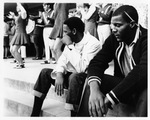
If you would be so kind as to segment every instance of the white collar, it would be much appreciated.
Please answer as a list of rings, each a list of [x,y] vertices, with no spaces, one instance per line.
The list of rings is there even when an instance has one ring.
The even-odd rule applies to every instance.
[[[75,44],[77,46],[86,44],[88,42],[90,33],[88,32],[86,33],[84,33],[84,35],[81,41]]]
[[[139,38],[140,32],[140,27],[138,25],[136,32],[134,40],[132,42],[129,46],[131,46],[136,43]]]

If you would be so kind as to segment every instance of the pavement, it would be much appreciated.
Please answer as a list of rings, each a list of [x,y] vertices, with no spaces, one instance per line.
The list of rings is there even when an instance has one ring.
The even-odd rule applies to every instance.
[[[32,60],[32,58],[28,57],[30,58],[26,58],[25,61],[25,68],[20,69],[16,69],[14,68],[16,65],[16,63],[12,63],[14,59],[4,59],[3,64],[3,76],[6,77],[17,79],[25,81],[23,80],[27,80],[27,78],[34,78],[29,80],[34,83],[35,82],[37,77],[38,77],[39,72],[44,68],[54,68],[56,64],[41,64],[42,61],[44,61],[44,59],[42,60]]]

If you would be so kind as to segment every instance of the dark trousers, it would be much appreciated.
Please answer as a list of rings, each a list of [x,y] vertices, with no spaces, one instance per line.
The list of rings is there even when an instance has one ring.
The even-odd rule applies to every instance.
[[[34,44],[35,49],[36,53],[35,57],[42,57],[43,55],[44,44],[43,37],[43,28],[41,27],[37,27],[36,25],[36,30],[37,32],[32,35],[32,38],[31,38]],[[37,29],[38,29],[38,30],[37,31]]]
[[[64,75],[64,88],[67,89],[68,89],[68,93],[66,101],[68,103],[75,104],[79,104],[80,99],[82,91],[82,90],[86,76],[86,74],[84,73],[72,73],[68,72],[68,73]],[[47,68],[43,69],[42,70],[40,73],[36,83],[34,87],[34,90],[39,92],[42,93],[41,99],[45,99],[46,96],[51,86],[51,84],[55,85],[55,80],[51,78],[51,72],[54,70]]]
[[[126,104],[133,105],[133,106],[135,109],[135,116],[147,116],[147,88],[143,89],[142,90],[143,91],[137,91],[137,90],[133,92],[132,90],[132,93],[123,97],[121,102]],[[107,94],[109,92],[115,87],[122,81],[122,78],[120,78],[108,75],[104,75],[103,80],[101,84],[101,87],[100,88],[103,93],[103,94]],[[78,111],[77,116],[89,116],[88,107],[88,102],[90,93],[90,89],[89,84],[88,86],[86,81],[85,86],[85,87],[82,98],[80,105],[80,107]],[[142,89],[138,89],[140,90]]]
[[[2,57],[7,58],[10,52],[9,40],[9,36],[4,36],[4,41],[3,42],[4,46],[3,44],[4,48],[4,56]]]

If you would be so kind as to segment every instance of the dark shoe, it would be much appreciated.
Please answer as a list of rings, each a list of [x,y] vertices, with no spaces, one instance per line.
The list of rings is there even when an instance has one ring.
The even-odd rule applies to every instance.
[[[3,57],[3,59],[7,59],[9,57]]]
[[[25,68],[24,64],[22,65],[16,65],[15,69],[20,69]]]
[[[41,57],[36,57],[31,60],[41,60],[43,58]]]
[[[50,62],[46,60],[42,62],[40,63],[42,64],[50,64]]]

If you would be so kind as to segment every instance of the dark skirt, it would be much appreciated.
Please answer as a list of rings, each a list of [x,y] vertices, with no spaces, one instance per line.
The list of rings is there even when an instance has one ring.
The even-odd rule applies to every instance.
[[[16,33],[12,39],[11,43],[9,44],[14,45],[26,45],[30,43],[29,40],[29,38],[27,34],[25,33]]]

